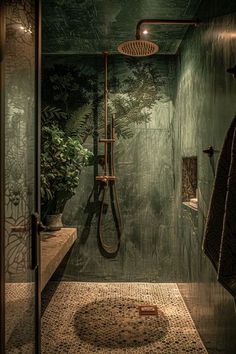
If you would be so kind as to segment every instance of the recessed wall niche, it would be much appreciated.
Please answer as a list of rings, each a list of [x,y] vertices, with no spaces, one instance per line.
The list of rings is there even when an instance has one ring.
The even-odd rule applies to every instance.
[[[196,155],[191,157],[183,157],[182,160],[182,202],[187,205],[196,209],[197,209],[198,204],[197,195],[197,159]]]

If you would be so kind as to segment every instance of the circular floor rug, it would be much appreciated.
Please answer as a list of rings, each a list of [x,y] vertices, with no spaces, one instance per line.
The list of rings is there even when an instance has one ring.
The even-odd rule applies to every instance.
[[[139,347],[158,340],[165,336],[168,330],[168,320],[164,313],[159,308],[156,315],[140,315],[139,310],[139,305],[148,305],[147,303],[130,298],[106,298],[101,300],[88,303],[75,313],[74,322],[75,330],[80,339],[87,342],[100,347],[115,348]]]

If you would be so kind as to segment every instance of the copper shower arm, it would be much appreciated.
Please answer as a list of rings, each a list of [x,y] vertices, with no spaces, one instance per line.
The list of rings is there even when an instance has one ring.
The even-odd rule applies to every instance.
[[[139,40],[140,40],[141,34],[141,26],[146,23],[149,24],[158,24],[163,25],[161,24],[168,25],[166,24],[173,25],[192,25],[197,26],[201,23],[200,22],[197,18],[197,20],[170,20],[152,19],[143,19],[139,21],[136,26],[136,39]]]

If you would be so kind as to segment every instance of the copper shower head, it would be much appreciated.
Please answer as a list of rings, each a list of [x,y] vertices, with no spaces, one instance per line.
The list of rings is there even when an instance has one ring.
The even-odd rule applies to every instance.
[[[199,20],[169,20],[147,19],[143,19],[145,20],[141,20],[137,23],[136,30],[136,38],[137,39],[133,40],[126,41],[118,45],[117,50],[122,54],[129,56],[140,57],[153,55],[159,51],[159,46],[153,42],[141,39],[141,28],[142,24],[146,23],[151,24],[156,24],[163,25],[161,24],[180,25],[192,25],[196,26],[200,23]]]
[[[138,39],[136,40],[132,40],[126,41],[118,45],[118,48],[117,48],[120,53],[128,56],[141,57],[145,56],[149,56],[156,53],[159,49],[158,45],[150,41]]]

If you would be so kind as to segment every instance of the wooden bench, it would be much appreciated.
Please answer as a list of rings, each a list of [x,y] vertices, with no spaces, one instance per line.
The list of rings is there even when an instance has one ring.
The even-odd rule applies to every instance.
[[[73,245],[77,237],[77,228],[63,228],[59,231],[43,232],[40,234],[41,240],[41,292],[65,256],[70,249]]]

